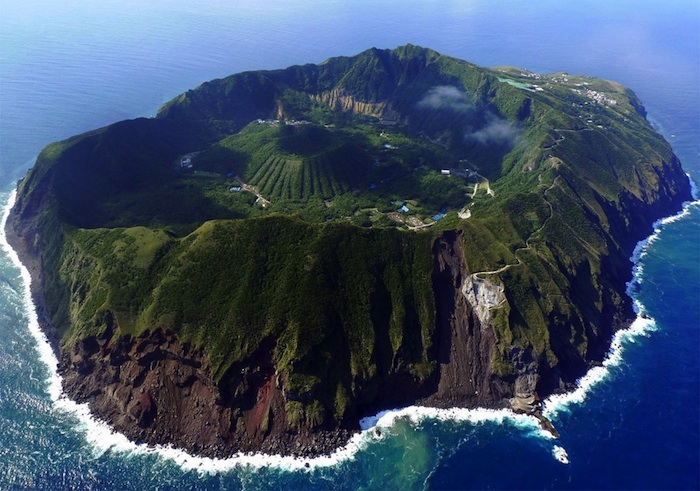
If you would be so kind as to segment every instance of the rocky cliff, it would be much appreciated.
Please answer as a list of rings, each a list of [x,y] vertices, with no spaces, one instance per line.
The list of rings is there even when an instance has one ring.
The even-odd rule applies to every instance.
[[[571,389],[577,378],[603,359],[615,330],[628,324],[635,315],[624,288],[631,275],[628,259],[636,242],[649,235],[654,220],[675,212],[690,195],[689,183],[670,147],[646,122],[642,105],[628,88],[595,79],[488,70],[411,45],[394,50],[370,50],[357,56],[270,72],[251,72],[208,83],[166,104],[155,119],[123,122],[46,147],[21,185],[7,228],[8,238],[31,272],[40,321],[58,352],[66,393],[89,404],[95,414],[135,440],[176,445],[201,455],[226,456],[243,450],[313,456],[339,447],[357,430],[360,417],[388,408],[416,404],[440,407],[506,407],[538,415],[541,397]],[[264,189],[274,190],[267,209],[258,204]],[[194,173],[183,167],[185,155],[199,166]]]

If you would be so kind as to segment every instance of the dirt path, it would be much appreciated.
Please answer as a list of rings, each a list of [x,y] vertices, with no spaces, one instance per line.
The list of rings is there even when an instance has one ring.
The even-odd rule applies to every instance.
[[[518,255],[519,252],[526,250],[531,249],[531,239],[543,229],[554,214],[553,207],[547,198],[547,194],[556,184],[559,177],[558,175],[549,187],[543,192],[543,197],[549,208],[550,212],[549,216],[543,221],[540,227],[536,230],[526,239],[524,247],[519,247],[513,253],[517,262],[508,264],[496,270],[476,272],[471,274],[472,280],[477,281],[481,275],[489,275],[500,274],[513,267],[521,265],[522,261]]]
[[[234,178],[241,183],[241,187],[242,189],[251,193],[255,195],[259,200],[261,206],[265,208],[271,204],[271,202],[262,196],[257,188],[244,182],[239,176],[235,176]]]
[[[571,133],[586,131],[593,131],[593,128],[585,127],[587,128],[573,129],[568,129],[556,128],[552,130],[560,137],[555,139],[555,142],[551,145],[543,148],[543,150],[550,150],[558,146],[560,142],[564,141],[566,138],[562,133],[568,132]]]
[[[478,173],[474,173],[482,180],[475,183],[473,193],[472,191],[471,199],[473,200],[475,197],[479,188],[483,183],[486,187],[486,192],[489,196],[494,197],[495,195],[494,191],[490,187],[490,183],[488,179]]]

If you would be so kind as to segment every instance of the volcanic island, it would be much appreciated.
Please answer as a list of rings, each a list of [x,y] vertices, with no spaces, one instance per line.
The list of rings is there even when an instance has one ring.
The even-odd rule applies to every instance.
[[[630,256],[636,243],[651,233],[653,221],[676,212],[690,197],[690,183],[671,147],[647,122],[644,106],[632,91],[612,81],[560,73],[542,75],[511,67],[486,68],[408,44],[393,50],[370,49],[357,55],[278,70],[245,72],[203,84],[163,105],[155,117],[123,121],[46,146],[21,182],[6,228],[8,238],[30,272],[39,319],[57,354],[65,393],[134,441],[177,446],[199,456],[227,457],[242,452],[311,456],[331,452],[359,431],[359,419],[385,409],[408,406],[508,408],[537,416],[550,431],[555,431],[541,415],[541,399],[574,388],[576,380],[605,358],[614,333],[637,317],[625,287],[631,276]]]

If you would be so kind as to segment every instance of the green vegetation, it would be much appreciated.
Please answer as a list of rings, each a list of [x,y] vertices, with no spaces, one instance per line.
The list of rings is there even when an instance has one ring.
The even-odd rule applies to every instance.
[[[630,91],[610,82],[560,74],[540,76],[513,69],[485,69],[411,45],[390,51],[372,49],[355,57],[332,58],[323,64],[240,74],[203,84],[164,105],[157,118],[122,122],[48,146],[19,188],[18,214],[34,221],[41,234],[48,310],[66,345],[116,326],[115,335],[136,334],[159,327],[174,330],[182,339],[207,350],[216,381],[224,385],[252,360],[262,344],[273,339],[272,360],[292,398],[286,402],[290,424],[315,427],[349,420],[378,397],[391,375],[406,375],[418,386],[436,375],[433,242],[446,230],[461,229],[466,268],[505,286],[506,302],[491,313],[497,339],[492,370],[508,381],[516,374],[510,357],[513,347],[529,349],[546,370],[557,366],[564,378],[577,375],[605,340],[602,334],[620,314],[629,244],[647,224],[648,212],[638,215],[626,209],[660,206],[685,185],[669,146],[645,121],[641,104]]]
[[[391,229],[374,229],[358,235],[356,227],[348,224],[309,224],[294,218],[274,215],[254,220],[210,221],[185,238],[176,239],[162,231],[144,228],[76,230],[68,234],[69,245],[60,261],[64,266],[62,291],[72,291],[71,311],[60,325],[67,326],[63,335],[72,340],[104,328],[110,315],[122,334],[140,335],[145,330],[163,326],[176,330],[183,340],[204,347],[208,352],[217,382],[226,377],[233,365],[250,358],[265,338],[276,339],[274,358],[288,390],[321,398],[324,404],[344,414],[350,401],[338,398],[337,394],[368,397],[366,393],[378,388],[359,386],[355,380],[369,380],[390,374],[399,358],[421,380],[433,374],[429,354],[434,323],[431,246],[433,238],[428,234],[402,232]],[[317,373],[332,373],[332,378],[324,377],[322,389]]]

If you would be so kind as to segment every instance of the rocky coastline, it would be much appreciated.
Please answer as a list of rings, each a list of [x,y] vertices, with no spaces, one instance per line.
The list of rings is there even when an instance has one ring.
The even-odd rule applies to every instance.
[[[542,399],[574,389],[577,380],[606,357],[615,331],[628,326],[636,316],[625,286],[631,275],[629,259],[636,244],[651,233],[654,221],[677,212],[692,195],[689,182],[670,146],[646,121],[643,107],[631,91],[606,81],[589,79],[616,104],[589,100],[553,76],[546,91],[527,91],[501,79],[526,75],[485,69],[409,44],[394,51],[372,49],[353,57],[278,71],[239,74],[205,84],[165,104],[155,118],[124,121],[47,146],[21,184],[6,226],[7,239],[29,271],[38,320],[56,353],[66,396],[89,405],[93,415],[136,442],[172,445],[196,455],[223,458],[243,452],[309,457],[334,452],[360,430],[360,419],[383,410],[414,405],[441,408],[506,408],[538,418],[546,431],[557,432],[541,414]],[[418,232],[391,222],[396,196],[412,194],[402,187],[386,189],[376,203],[389,210],[375,221],[360,219],[359,187],[383,158],[392,164],[379,170],[426,182],[415,201],[441,194],[444,185],[456,192],[456,202]],[[288,192],[304,197],[299,209],[263,210],[253,202],[226,201],[237,187],[225,175],[279,176],[291,169]],[[448,156],[482,174],[489,172],[485,193],[477,193],[484,181],[476,181],[467,202],[467,181],[453,189],[446,180],[453,170],[437,167]],[[507,144],[464,142],[463,128],[489,128],[492,121],[522,135]],[[208,149],[212,191],[176,164],[196,148]],[[383,138],[389,130],[377,117],[400,116],[407,126],[394,137],[420,149],[401,160]],[[463,105],[474,94],[479,110],[457,112],[423,107],[438,91]],[[359,143],[358,135],[325,123],[329,115],[357,123],[378,142]],[[315,123],[259,127],[255,121],[275,115],[290,121],[308,109]],[[327,217],[328,196],[353,196],[347,210]],[[339,147],[361,157],[367,168],[339,156]],[[303,180],[301,170],[308,167],[326,178]],[[307,164],[289,157],[309,150]],[[153,189],[159,186],[168,205],[154,198]],[[271,164],[252,172],[254,159]],[[229,160],[240,160],[241,170],[231,171]],[[303,210],[312,210],[312,220],[301,219]],[[456,160],[466,154],[480,161]],[[249,153],[266,148],[273,154]]]
[[[65,393],[78,402],[88,404],[93,415],[137,443],[171,444],[199,457],[226,458],[241,453],[258,453],[311,457],[328,454],[344,446],[359,429],[359,421],[345,428],[291,428],[286,420],[284,395],[273,366],[264,362],[251,367],[244,383],[223,393],[212,379],[206,353],[178,340],[177,335],[161,327],[137,337],[113,335],[112,325],[102,336],[83,339],[69,349],[60,347],[59,335],[52,326],[42,287],[43,276],[40,253],[31,245],[41,242],[35,227],[12,213],[6,227],[7,238],[32,276],[31,290],[41,327],[56,352]],[[483,324],[462,291],[466,274],[458,232],[445,235],[434,247],[436,267],[434,278],[438,308],[437,359],[440,365],[438,377],[420,391],[410,387],[394,387],[400,396],[385,398],[425,407],[504,408],[536,416],[545,430],[557,436],[556,429],[541,414],[541,400],[553,393],[562,393],[574,389],[574,384],[558,378],[556,386],[549,392],[537,391],[537,364],[526,352],[515,354],[520,374],[510,382],[492,375],[489,358],[495,341],[493,327]],[[607,330],[611,333],[629,326],[633,319],[630,299],[626,297],[624,312]],[[677,199],[652,213],[655,220],[676,212],[683,200]],[[651,231],[650,223],[628,243],[629,254],[635,244]],[[377,411],[394,407],[379,400],[370,410]],[[606,354],[610,341],[609,336],[596,352]],[[586,370],[601,363],[601,357],[588,360]],[[231,394],[242,395],[234,402]]]

